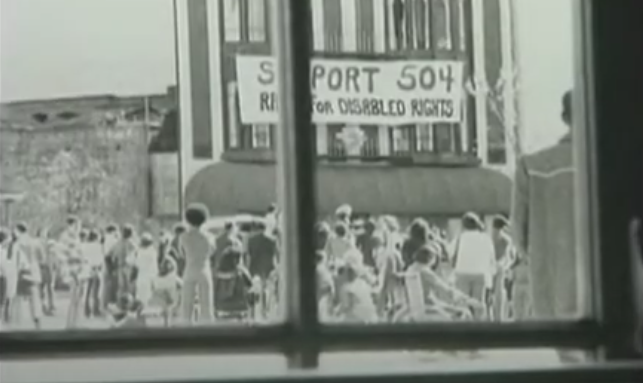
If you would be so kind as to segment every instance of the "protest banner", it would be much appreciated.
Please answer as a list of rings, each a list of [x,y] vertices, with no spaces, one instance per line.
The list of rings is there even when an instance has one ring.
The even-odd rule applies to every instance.
[[[313,96],[312,114],[314,123],[398,125],[414,123],[461,123],[464,93],[463,84],[463,64],[457,61],[435,60],[397,60],[393,61],[326,59],[313,59],[311,63],[311,89]],[[278,123],[277,70],[276,60],[271,57],[239,55],[237,59],[237,77],[241,117],[243,124]]]

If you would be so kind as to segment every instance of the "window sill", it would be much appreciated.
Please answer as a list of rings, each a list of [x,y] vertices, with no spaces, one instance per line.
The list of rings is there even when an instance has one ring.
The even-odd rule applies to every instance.
[[[231,355],[183,354],[162,356],[123,356],[119,357],[36,360],[14,360],[1,362],[3,382],[26,383],[160,382],[217,382],[230,381],[266,383],[280,382],[301,383],[363,382],[376,383],[404,382],[477,383],[553,382],[582,383],[589,381],[600,383],[637,383],[643,374],[643,363],[593,364],[569,366],[533,362],[511,367],[499,360],[494,363],[442,363],[438,362],[416,363],[360,363],[350,366],[353,361],[349,358],[340,363],[323,363],[316,371],[302,371],[288,370],[286,360],[280,355]]]

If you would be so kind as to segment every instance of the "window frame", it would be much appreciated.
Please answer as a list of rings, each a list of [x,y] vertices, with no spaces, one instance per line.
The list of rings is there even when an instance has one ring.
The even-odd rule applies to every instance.
[[[125,352],[175,353],[179,351],[242,352],[275,351],[286,353],[294,368],[312,369],[318,366],[319,352],[333,350],[495,348],[540,346],[597,349],[604,361],[616,361],[636,357],[631,340],[636,319],[632,304],[634,297],[629,269],[628,226],[635,214],[641,217],[642,129],[612,128],[643,125],[643,118],[637,105],[643,105],[642,43],[618,44],[614,41],[634,41],[643,35],[643,25],[637,18],[643,2],[623,1],[585,0],[576,2],[576,32],[581,37],[576,57],[579,92],[584,98],[575,97],[575,117],[588,127],[578,136],[579,183],[588,187],[579,204],[586,225],[578,228],[581,251],[591,255],[593,292],[591,296],[594,319],[568,322],[486,323],[456,323],[360,326],[319,326],[316,303],[308,297],[315,295],[315,282],[314,252],[315,194],[315,133],[311,126],[308,81],[312,48],[309,0],[272,1],[273,25],[281,76],[280,99],[283,126],[295,126],[299,129],[280,129],[278,133],[280,197],[285,219],[285,246],[293,256],[283,262],[288,277],[284,287],[286,323],[248,328],[223,326],[208,329],[198,328],[137,332],[125,330],[41,333],[25,332],[0,333],[0,359],[59,358],[75,354],[96,356]],[[410,381],[433,379],[441,382],[556,381],[566,382],[609,381],[635,382],[643,372],[641,363],[601,365],[555,369],[448,373],[428,372],[373,376],[361,375],[342,376],[341,381]],[[255,378],[260,382],[285,381],[336,381],[339,376],[304,375]]]

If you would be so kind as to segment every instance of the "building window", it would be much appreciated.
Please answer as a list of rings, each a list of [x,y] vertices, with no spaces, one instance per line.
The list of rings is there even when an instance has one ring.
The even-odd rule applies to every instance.
[[[437,49],[442,50],[452,50],[451,14],[451,0],[431,0],[432,24],[433,22],[434,41]]]
[[[391,147],[394,154],[401,153],[410,153],[415,151],[415,144],[416,140],[415,129],[415,125],[402,125],[404,126],[392,127],[391,130]]]
[[[467,21],[465,0],[454,0],[456,4],[453,4],[454,8],[454,12],[458,11],[457,12],[458,34],[458,47],[461,52],[465,52],[467,48],[466,27],[466,23]]]
[[[402,50],[425,49],[429,48],[430,44],[430,8],[428,0],[387,0],[387,6],[386,13],[388,17],[387,25],[389,30],[389,45],[392,50]]]
[[[433,131],[433,124],[418,124],[417,127],[417,138],[418,136],[417,145],[417,150],[421,152],[432,152],[434,147],[433,136],[434,138]]]
[[[257,124],[252,126],[252,149],[267,149],[271,148],[271,126],[267,124]]]
[[[357,0],[356,7],[357,37],[357,52],[374,52],[374,37],[375,33],[374,18],[374,2],[371,0]]]
[[[228,108],[228,135],[227,133],[228,141],[228,147],[234,149],[239,147],[239,135],[240,121],[238,109],[238,90],[236,82],[230,82],[227,84]]]
[[[237,42],[241,41],[241,6],[240,4],[241,0],[223,0],[223,10],[224,32],[226,42]]]
[[[267,33],[266,22],[266,0],[247,0],[248,10],[248,39],[252,42],[265,42]]]
[[[323,2],[324,22],[325,50],[329,52],[341,52],[343,44],[342,43],[343,39],[342,30],[342,11],[341,0],[324,0]]]
[[[456,10],[451,8],[458,6],[459,0],[387,0],[386,11],[387,16],[388,42],[391,50],[423,50],[428,49],[449,50],[453,49],[452,16]],[[456,22],[464,19],[464,14],[460,11],[461,16],[456,17]],[[464,36],[464,23],[460,23],[460,29]],[[461,11],[464,4],[460,4]]]
[[[223,17],[225,41],[234,43],[237,42],[263,42],[267,41],[267,23],[266,0],[224,0],[223,5]]]
[[[345,126],[346,125],[340,124],[327,124],[328,134],[328,156],[332,158],[345,158],[347,155],[347,150],[343,140],[340,137]],[[324,128],[321,125],[320,128]]]

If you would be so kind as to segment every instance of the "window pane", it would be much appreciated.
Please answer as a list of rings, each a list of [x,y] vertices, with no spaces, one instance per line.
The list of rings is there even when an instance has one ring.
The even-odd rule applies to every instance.
[[[373,26],[387,29],[388,52],[357,56],[349,52],[312,58],[313,120],[318,129],[328,129],[329,151],[346,158],[337,162],[321,156],[317,164],[319,226],[318,283],[320,317],[330,323],[404,323],[408,322],[572,320],[588,315],[586,303],[577,298],[585,292],[576,286],[588,275],[580,271],[589,263],[585,255],[576,255],[573,146],[568,105],[562,96],[573,87],[572,1],[547,1],[530,4],[501,0],[488,1],[392,0],[384,2],[386,18]],[[342,2],[341,17],[372,17],[354,12]],[[355,46],[350,33],[342,35],[343,47]],[[365,140],[366,127],[384,132]],[[443,100],[442,106],[432,106],[429,100]],[[376,136],[379,144],[365,149]],[[365,25],[361,20],[341,25]],[[371,150],[380,151],[375,162]],[[454,107],[453,115],[444,108]]]
[[[390,373],[394,371],[409,371],[420,368],[430,366],[433,372],[446,371],[457,369],[460,373],[464,371],[478,371],[482,369],[488,370],[492,369],[499,370],[519,368],[553,368],[568,365],[575,365],[592,362],[585,352],[574,350],[557,351],[549,349],[498,349],[496,350],[457,351],[429,350],[407,351],[398,350],[394,351],[349,352],[335,352],[322,354],[320,361],[320,369],[336,372],[358,372],[369,371],[373,374],[382,373]]]
[[[237,78],[237,54],[248,46],[239,42],[240,12],[244,8],[251,27],[248,34],[259,54],[266,54],[264,1],[173,0],[98,0],[91,3],[62,0],[53,3],[27,4],[20,1],[2,2],[3,47],[11,57],[1,59],[3,74],[13,81],[2,83],[1,173],[1,227],[20,233],[16,239],[3,235],[0,250],[0,310],[2,331],[110,329],[124,327],[166,328],[193,325],[261,323],[277,321],[277,280],[275,266],[279,247],[273,231],[277,214],[268,210],[276,199],[274,164],[260,163],[274,161],[273,124],[247,121],[243,113],[245,83]],[[234,168],[251,166],[258,174],[250,177],[261,186],[235,186],[232,177],[248,177]],[[197,202],[206,208],[206,222],[198,228],[201,212],[188,207]],[[83,49],[69,51],[65,48],[78,42],[78,34],[85,35]],[[116,31],[107,21],[119,19]],[[33,62],[48,62],[36,71]],[[77,22],[69,23],[68,15],[74,14]]]
[[[312,59],[313,124],[310,134],[325,140],[318,147],[318,207],[320,227],[318,283],[321,316],[329,321],[390,323],[468,320],[490,321],[570,319],[586,313],[577,297],[585,259],[577,260],[574,232],[572,143],[565,137],[570,133],[567,104],[560,99],[572,84],[571,1],[552,0],[539,2],[415,0],[349,1],[325,0],[313,8],[315,43],[321,52]],[[136,237],[149,230],[153,235],[153,252],[138,241],[100,248],[102,271],[83,284],[67,276],[69,291],[56,291],[57,312],[42,319],[43,328],[110,327],[109,318],[84,318],[86,289],[104,293],[109,303],[118,303],[117,295],[129,289],[134,296],[163,289],[161,309],[149,314],[148,327],[197,320],[211,323],[249,320],[262,323],[277,320],[279,275],[276,263],[282,255],[276,189],[276,148],[273,131],[279,128],[274,51],[266,37],[268,9],[261,0],[229,1],[199,0],[178,3],[179,105],[188,107],[163,116],[183,129],[174,138],[173,158],[154,159],[136,150],[139,131],[118,130],[120,109],[104,121],[106,135],[119,140],[110,150],[98,150],[110,162],[94,172],[94,162],[82,154],[70,161],[66,141],[59,157],[46,157],[63,181],[39,180],[39,188],[55,185],[63,190],[46,198],[34,196],[32,206],[17,201],[11,209],[32,228],[48,219],[65,230],[65,215],[78,215],[87,229],[134,222]],[[184,220],[179,208],[196,202],[207,206],[210,218],[205,229],[218,240],[217,250],[194,249],[189,234],[173,235],[164,242],[159,234]],[[184,281],[180,290],[176,279],[157,281],[151,253],[173,256]],[[183,189],[173,209],[149,209],[149,195],[164,201],[162,187]],[[58,110],[29,110],[29,124],[45,124],[63,112],[77,112],[66,106]],[[161,80],[154,79],[121,92],[143,92]],[[145,60],[135,78],[157,76]],[[95,180],[111,172],[121,175],[107,187]],[[120,206],[128,195],[143,196],[134,208]],[[69,274],[75,264],[64,247],[62,263]],[[169,15],[159,31],[172,31],[172,7],[168,6]],[[31,168],[17,172],[18,183],[32,178]],[[172,53],[154,60],[174,68]],[[78,180],[76,169],[92,169],[90,176]],[[158,45],[173,52],[172,35]],[[140,259],[147,248],[152,275]],[[20,298],[25,317],[29,318],[29,299]],[[97,206],[106,212],[97,218],[86,212]],[[112,82],[91,91],[112,93]],[[98,52],[93,60],[107,60],[109,68],[117,64]],[[178,314],[171,306],[184,294]],[[119,199],[100,194],[117,189]],[[143,120],[156,112],[144,106]],[[387,39],[389,50],[377,53],[375,47],[385,46]],[[203,267],[192,266],[194,257],[201,259]],[[19,159],[8,158],[7,163],[22,165]],[[232,222],[233,232],[225,232],[226,222]],[[59,187],[70,183],[82,191]],[[24,151],[18,141],[5,140]],[[28,319],[19,328],[33,326]],[[175,172],[168,176],[151,172]]]

